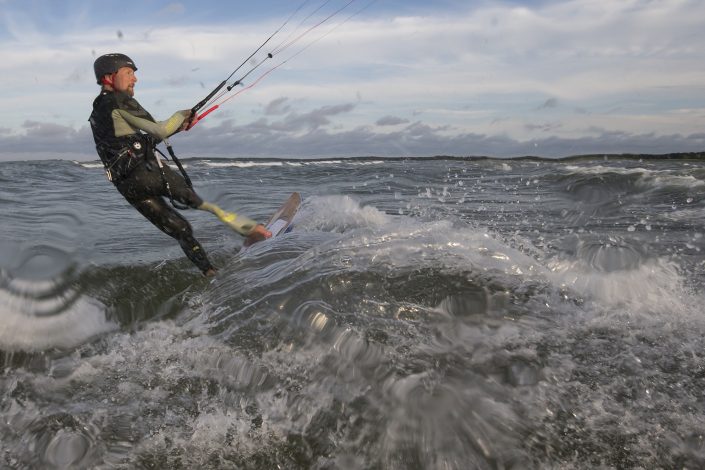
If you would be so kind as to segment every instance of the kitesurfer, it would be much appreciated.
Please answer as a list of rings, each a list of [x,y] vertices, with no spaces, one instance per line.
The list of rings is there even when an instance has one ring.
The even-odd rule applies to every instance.
[[[160,161],[154,152],[156,144],[176,133],[188,129],[194,114],[190,110],[178,111],[165,121],[156,121],[134,98],[137,68],[132,60],[124,54],[112,53],[98,57],[94,63],[94,69],[97,82],[101,87],[101,91],[94,101],[90,121],[97,152],[103,162],[108,178],[129,203],[158,228],[177,240],[188,258],[207,276],[212,276],[216,271],[199,242],[194,237],[189,222],[166,202],[165,197],[191,208],[211,212],[227,225],[253,242],[271,237],[271,233],[263,226],[244,216],[228,212],[198,196],[186,180]]]

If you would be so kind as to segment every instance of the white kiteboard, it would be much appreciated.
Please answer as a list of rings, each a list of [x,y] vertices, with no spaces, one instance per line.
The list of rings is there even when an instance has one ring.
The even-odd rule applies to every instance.
[[[290,231],[293,227],[292,222],[298,210],[301,203],[301,197],[298,192],[294,192],[282,205],[269,220],[265,226],[272,234],[270,240]],[[256,243],[249,238],[245,238],[241,252],[245,250],[254,243]]]

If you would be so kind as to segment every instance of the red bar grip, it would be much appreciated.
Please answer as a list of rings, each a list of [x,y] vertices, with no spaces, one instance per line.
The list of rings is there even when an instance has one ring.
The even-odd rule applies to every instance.
[[[197,116],[197,117],[191,124],[187,129],[188,130],[189,130],[195,126],[198,122],[204,118],[210,113],[215,110],[219,108],[219,105],[214,105],[203,113]]]

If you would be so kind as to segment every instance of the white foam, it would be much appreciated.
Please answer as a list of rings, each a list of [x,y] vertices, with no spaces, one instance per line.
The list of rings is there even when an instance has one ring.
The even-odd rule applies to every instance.
[[[608,272],[594,269],[583,260],[564,261],[555,261],[551,263],[552,277],[555,283],[569,288],[609,308],[605,313],[609,315],[616,310],[623,314],[634,316],[672,315],[672,312],[684,312],[689,310],[689,300],[693,299],[685,290],[683,280],[675,263],[658,259],[643,260],[639,266]]]
[[[568,165],[564,167],[568,172],[589,175],[602,175],[606,173],[612,173],[622,175],[640,175],[640,178],[635,183],[645,189],[654,188],[673,187],[673,186],[691,189],[697,188],[705,186],[705,181],[698,179],[691,175],[683,175],[671,170],[662,170],[656,171],[638,167],[639,168],[608,167],[599,165],[587,167]]]
[[[283,166],[284,162],[259,162],[249,161],[247,162],[204,162],[208,167],[223,168],[233,167],[240,168],[263,167],[278,167]]]
[[[104,167],[102,163],[90,162],[84,162],[72,161],[72,163],[76,164],[84,168],[91,169],[103,169]]]
[[[668,187],[682,187],[690,189],[699,188],[705,186],[705,181],[698,179],[691,175],[684,175],[686,176],[664,173],[659,174],[647,174],[637,182],[638,185],[646,188],[653,187],[659,188]]]
[[[650,170],[643,168],[635,168],[613,167],[598,165],[583,167],[584,166],[567,165],[563,168],[571,173],[577,173],[589,175],[599,175],[607,173],[612,173],[624,175],[641,174],[650,173]]]
[[[387,270],[413,268],[421,266],[464,271],[469,269],[486,271],[501,275],[511,285],[533,278],[542,283],[548,282],[545,276],[548,270],[536,262],[531,256],[510,247],[481,230],[466,225],[462,227],[455,226],[449,220],[431,221],[402,216],[389,215],[371,206],[360,206],[359,202],[347,196],[329,196],[307,198],[298,215],[297,231],[326,231],[347,234],[343,237],[337,237],[328,243],[319,244],[310,254],[319,263],[326,263],[325,256],[333,257],[332,263],[339,263],[342,258],[345,263],[359,265],[362,270]]]
[[[492,277],[499,276],[509,289],[520,283],[534,282],[547,287],[556,295],[565,289],[590,302],[600,304],[595,310],[606,315],[623,312],[634,317],[644,316],[661,319],[675,311],[688,315],[692,310],[693,296],[684,287],[685,282],[676,263],[667,260],[642,257],[638,250],[621,253],[621,259],[611,255],[607,260],[581,259],[555,260],[547,264],[538,261],[527,253],[513,248],[487,233],[469,226],[461,227],[455,226],[449,221],[426,221],[416,218],[388,215],[371,206],[362,207],[354,199],[344,196],[329,196],[308,198],[301,212],[298,227],[303,230],[321,230],[337,232],[350,232],[351,236],[337,238],[328,244],[318,245],[315,255],[320,262],[327,255],[338,258],[345,251],[345,259],[365,269],[396,269],[414,266],[437,266],[448,269],[479,270]],[[606,266],[596,266],[598,260]]]
[[[321,196],[307,199],[297,215],[297,226],[302,230],[318,230],[336,232],[342,232],[352,228],[367,227],[379,227],[389,223],[391,217],[372,206],[361,206],[359,202],[348,196]]]
[[[20,299],[5,291],[0,291],[0,349],[7,351],[40,351],[55,347],[62,348],[71,348],[83,343],[93,337],[116,328],[116,325],[106,320],[104,307],[94,300],[86,297],[82,297],[76,300],[59,313],[53,315],[37,316],[33,312],[46,308],[46,304],[37,309],[37,302],[29,299]],[[57,303],[53,299],[50,303]]]
[[[366,166],[384,164],[382,160],[365,161],[349,160],[327,160],[305,161],[286,160],[276,161],[235,161],[215,162],[207,160],[203,161],[206,166],[218,168],[227,168],[231,167],[242,168],[265,167],[276,167],[289,166],[293,167],[310,166],[316,166],[339,165],[343,164],[355,166]]]

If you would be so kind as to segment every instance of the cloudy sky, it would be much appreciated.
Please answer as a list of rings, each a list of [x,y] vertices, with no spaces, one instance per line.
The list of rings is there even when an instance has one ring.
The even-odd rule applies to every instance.
[[[212,113],[192,130],[171,139],[181,157],[275,157],[479,155],[508,156],[532,155],[557,156],[592,153],[661,153],[705,150],[705,3],[701,0],[528,0],[499,1],[445,0],[353,0],[345,10],[305,35],[300,35],[351,0],[310,0],[253,60],[257,63],[274,51],[243,83],[251,86],[263,73],[272,72]],[[124,0],[118,3],[89,0],[0,0],[0,161],[45,158],[96,159],[87,118],[98,90],[91,65],[97,56],[111,51],[129,54],[139,66],[136,98],[158,119],[166,119],[173,111],[191,107],[229,74],[294,12],[300,0],[212,1]],[[234,78],[252,68],[248,63]]]

